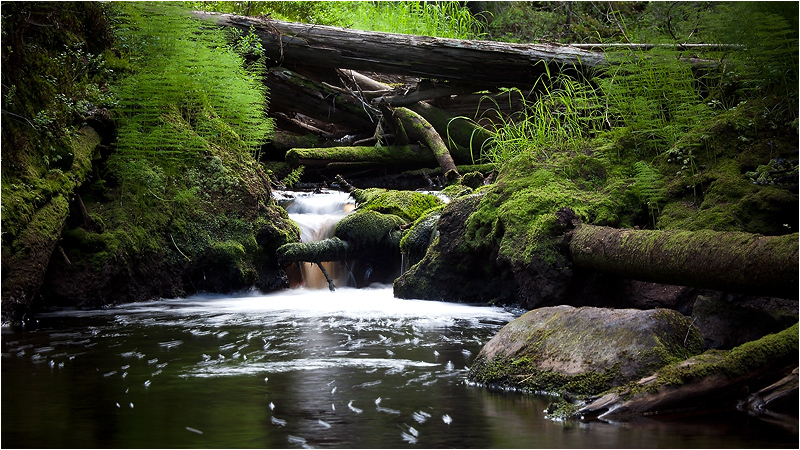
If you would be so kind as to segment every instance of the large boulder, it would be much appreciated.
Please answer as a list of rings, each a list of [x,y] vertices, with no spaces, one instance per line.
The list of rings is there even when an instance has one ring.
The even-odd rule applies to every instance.
[[[444,208],[433,232],[431,242],[422,260],[412,266],[394,281],[394,296],[400,298],[409,298],[472,303],[515,303],[518,286],[513,281],[511,272],[500,268],[497,264],[497,251],[489,247],[470,249],[465,243],[465,232],[467,220],[476,209],[482,197],[479,193],[456,198]]]
[[[596,394],[651,373],[668,364],[694,355],[703,350],[703,338],[688,319],[677,311],[664,309],[643,310],[561,306],[533,310],[510,322],[484,346],[470,369],[469,380],[479,383],[540,391],[586,395]]]

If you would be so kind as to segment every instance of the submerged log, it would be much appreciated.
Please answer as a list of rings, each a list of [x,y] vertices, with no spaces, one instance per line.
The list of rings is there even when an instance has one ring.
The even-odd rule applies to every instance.
[[[566,68],[570,70],[595,67],[606,63],[604,53],[590,52],[566,45],[550,44],[515,44],[485,41],[451,39],[356,30],[338,27],[286,22],[269,19],[201,12],[193,12],[195,17],[212,21],[221,26],[232,26],[247,32],[252,28],[261,40],[268,58],[281,65],[301,64],[308,66],[330,67],[456,80],[463,80],[490,85],[531,85],[549,68],[551,74]]]
[[[798,234],[779,236],[767,236],[737,232],[718,232],[706,230],[692,232],[672,230],[668,231],[619,229],[586,225],[582,225],[575,230],[570,243],[569,251],[575,265],[597,272],[611,274],[639,280],[784,298],[798,298]]]

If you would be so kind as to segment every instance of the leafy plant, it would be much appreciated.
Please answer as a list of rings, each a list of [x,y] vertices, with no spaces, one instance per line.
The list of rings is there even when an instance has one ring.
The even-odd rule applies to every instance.
[[[634,173],[633,182],[631,189],[641,202],[647,206],[650,219],[654,225],[660,212],[660,206],[668,199],[663,176],[650,164],[643,161],[637,161],[633,166]]]
[[[288,188],[290,188],[295,184],[300,181],[300,179],[304,171],[304,166],[301,165],[294,169],[288,174],[284,178],[280,183],[281,184]]]
[[[633,138],[634,145],[644,157],[652,152],[657,154],[672,146],[681,135],[709,116],[709,109],[695,88],[694,77],[689,64],[676,58],[674,52],[652,50],[646,53],[641,51],[606,53],[611,63],[605,73],[595,79],[603,96],[606,106],[606,124],[610,127],[624,127]]]
[[[494,136],[487,147],[482,150],[482,159],[499,165],[524,152],[533,152],[546,159],[550,151],[565,147],[575,148],[591,135],[597,131],[602,124],[601,106],[595,90],[590,83],[576,79],[562,73],[553,76],[548,69],[539,79],[532,90],[540,92],[533,101],[526,100],[527,95],[515,88],[506,92],[516,92],[522,100],[523,106],[520,112],[509,116],[503,115],[499,106],[494,99],[487,96],[483,97],[484,101],[494,102],[495,107],[483,114],[498,118],[493,123]]]
[[[169,4],[149,5],[136,3],[126,4],[129,26],[120,30],[121,39],[128,44],[127,49],[138,68],[137,72],[123,80],[116,89],[119,100],[119,135],[116,158],[182,159],[195,153],[206,151],[213,145],[253,152],[257,151],[272,128],[272,122],[265,116],[266,93],[260,79],[243,69],[242,58],[228,45],[225,35],[217,29],[202,27],[183,14],[179,8]]]

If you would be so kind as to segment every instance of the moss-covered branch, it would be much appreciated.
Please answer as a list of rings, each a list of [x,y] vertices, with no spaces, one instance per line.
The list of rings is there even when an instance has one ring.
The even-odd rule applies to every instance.
[[[598,272],[612,274],[640,280],[786,298],[798,298],[798,233],[781,236],[765,236],[741,232],[679,231],[635,230],[582,225],[574,232],[570,245],[570,254],[575,265]]]
[[[355,146],[312,148],[293,148],[286,153],[286,162],[295,167],[301,165],[311,167],[327,166],[332,163],[351,162],[370,163],[386,165],[406,165],[420,167],[435,165],[436,160],[431,152],[416,145],[400,145],[396,146]]]
[[[404,107],[394,109],[394,117],[401,122],[410,140],[424,143],[431,149],[439,165],[445,173],[452,172],[457,174],[456,165],[447,147],[441,137],[431,124],[418,114]]]

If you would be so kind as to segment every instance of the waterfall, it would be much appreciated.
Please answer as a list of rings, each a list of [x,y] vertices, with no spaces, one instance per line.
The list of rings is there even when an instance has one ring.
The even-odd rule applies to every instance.
[[[322,190],[321,192],[309,193],[300,192],[290,193],[276,193],[276,198],[284,207],[292,220],[301,228],[301,242],[319,241],[333,236],[335,227],[339,220],[351,212],[355,207],[354,201],[349,194],[337,191]],[[287,269],[291,287],[304,287],[312,289],[328,289],[327,281],[319,268],[313,264],[305,262],[299,262]],[[348,276],[344,262],[335,261],[322,263],[337,287],[345,286]]]

